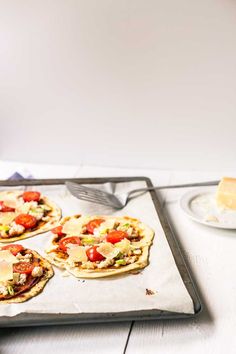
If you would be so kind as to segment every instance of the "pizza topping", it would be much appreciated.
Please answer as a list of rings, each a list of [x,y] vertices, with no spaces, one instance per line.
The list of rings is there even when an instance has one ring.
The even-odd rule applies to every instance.
[[[84,246],[85,245],[92,245],[96,243],[97,241],[97,239],[92,237],[84,237],[86,238],[82,238],[82,240],[81,240]]]
[[[9,283],[11,283],[11,285],[24,285],[27,279],[27,275],[23,273],[22,274],[18,273],[13,273],[13,281]]]
[[[22,197],[25,202],[29,202],[33,201],[37,202],[39,201],[41,196],[40,192],[34,191],[27,191],[23,193]]]
[[[8,292],[10,295],[14,295],[14,290],[12,286],[10,285],[8,285],[7,288]]]
[[[30,201],[32,202],[25,202],[25,203],[23,202],[16,210],[17,213],[21,214],[21,213],[25,214],[29,213],[29,211],[37,208],[38,207],[38,203],[34,201]]]
[[[40,199],[42,195],[38,192],[34,191],[28,191],[23,193],[19,191],[9,192],[0,192],[0,238],[9,238],[22,235],[26,231],[33,229],[36,227],[39,221],[48,222],[52,217],[49,212],[52,208],[45,203],[44,199]]]
[[[16,264],[14,264],[13,269],[14,272],[22,274],[31,274],[33,269],[34,269],[34,265],[29,262],[20,262]]]
[[[131,224],[126,222],[125,223],[121,223],[117,228],[117,230],[123,231],[127,231],[131,226]]]
[[[1,213],[0,211],[0,222],[1,226],[9,225],[15,218],[15,213],[13,212]]]
[[[33,257],[32,253],[27,253],[23,255],[19,252],[16,256],[17,259],[21,261],[28,262],[30,262],[31,261]]]
[[[33,216],[28,214],[19,214],[15,219],[15,223],[24,227],[24,228],[29,229],[35,227],[37,223],[37,219]]]
[[[118,231],[122,231],[126,232],[129,238],[134,237],[138,236],[137,235],[137,232],[135,228],[135,225],[130,223],[125,222],[121,222],[119,226],[117,228]]]
[[[43,275],[44,271],[43,267],[40,264],[40,259],[37,258],[32,251],[26,249],[22,246],[18,244],[12,244],[1,247],[0,252],[0,301],[11,298],[25,292],[30,289],[38,282],[40,277]]]
[[[125,238],[119,242],[115,244],[115,247],[117,247],[120,253],[125,254],[129,254],[129,253],[131,250],[131,245],[130,241],[126,238]]]
[[[97,250],[100,254],[106,258],[112,259],[116,257],[119,253],[119,249],[115,247],[112,243],[107,242],[103,242],[105,243],[101,243],[98,247]]]
[[[5,250],[0,250],[0,261],[6,261],[8,263],[13,264],[18,262],[18,259],[11,253],[9,249]]]
[[[106,259],[98,264],[97,263],[97,268],[102,269],[102,268],[106,268],[113,265],[115,262],[115,260],[113,259],[108,258]]]
[[[88,248],[86,252],[87,256],[89,259],[89,260],[93,262],[100,261],[104,260],[105,257],[100,253],[97,250],[98,246],[94,246],[89,248]]]
[[[96,229],[106,220],[99,218],[101,219],[94,219],[88,222],[87,226],[86,224],[86,229],[88,233],[93,234],[95,229]]]
[[[24,232],[25,228],[24,226],[17,224],[15,223],[17,222],[12,222],[8,232],[9,236],[14,236],[22,234]]]
[[[116,220],[112,218],[110,219],[108,219],[103,222],[98,228],[94,230],[94,234],[95,236],[106,235],[109,231],[114,229],[116,222]]]
[[[50,221],[50,216],[49,215],[47,216],[42,217],[42,220],[46,222]]]
[[[61,227],[55,228],[54,234],[56,235],[53,240],[54,248],[47,252],[53,252],[71,267],[78,267],[82,269],[90,269],[90,270],[111,268],[117,268],[131,264],[137,261],[142,253],[142,244],[139,245],[139,241],[146,242],[141,227],[141,223],[134,219],[117,217],[108,218],[104,217],[81,217],[75,216],[70,219],[65,219],[64,223]],[[58,238],[61,232],[64,237]],[[56,245],[60,247],[55,248]]]
[[[128,256],[130,257],[125,257],[124,259],[126,262],[126,264],[131,264],[135,262],[136,260],[137,262],[138,256]]]
[[[116,260],[115,264],[116,262],[116,266],[125,265],[126,265],[126,260],[124,259],[118,259],[120,260]]]
[[[88,259],[85,248],[82,246],[71,246],[67,251],[67,252],[69,255],[68,261],[77,262],[86,262]]]
[[[38,208],[32,209],[29,211],[29,215],[31,215],[35,217],[37,221],[41,220],[43,218],[44,214],[44,210],[40,207]]]
[[[87,261],[88,262],[84,262],[81,264],[81,268],[84,269],[94,269],[98,266],[97,265],[95,262]]]
[[[32,271],[32,273],[31,273],[33,277],[41,277],[43,274],[43,268],[39,266],[35,266]]]
[[[126,232],[122,231],[112,230],[114,231],[109,232],[106,237],[107,242],[109,242],[113,244],[117,243],[118,242],[119,242],[125,238],[129,237],[128,236],[128,234]]]
[[[2,250],[8,250],[15,256],[20,252],[24,250],[24,247],[22,245],[16,244],[10,244],[5,246],[4,247],[3,245]]]
[[[56,234],[60,237],[65,236],[65,235],[62,231],[62,225],[60,225],[56,227],[51,230],[52,233]]]
[[[10,227],[7,225],[0,225],[0,237],[4,238],[8,238],[8,235]]]
[[[72,237],[68,237],[62,238],[59,242],[59,248],[64,251],[66,252],[69,244],[75,244],[80,245],[81,243],[81,241],[79,237],[75,236],[70,236]]]
[[[14,212],[15,210],[16,209],[8,206],[7,206],[6,202],[0,201],[0,212]]]
[[[0,283],[0,295],[6,296],[7,294],[8,296],[8,291],[7,286],[4,286],[4,285]]]
[[[142,253],[141,249],[135,249],[134,251],[133,249],[133,254],[136,255],[140,255]]]
[[[82,217],[78,218],[71,218],[70,220],[66,221],[62,228],[62,232],[68,235],[79,236],[82,234],[85,228],[85,223],[86,225],[88,221],[88,217]]]
[[[51,210],[52,210],[51,207],[46,204],[40,204],[40,208],[41,208],[45,211],[47,212]]]
[[[13,267],[12,263],[8,262],[4,259],[0,261],[0,282],[9,280],[13,278]]]

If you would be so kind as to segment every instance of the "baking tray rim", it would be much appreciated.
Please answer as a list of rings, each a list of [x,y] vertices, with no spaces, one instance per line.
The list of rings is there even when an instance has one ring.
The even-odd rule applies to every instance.
[[[174,233],[167,217],[163,211],[159,198],[156,191],[149,191],[158,216],[179,272],[186,288],[193,302],[194,308],[194,313],[190,314],[166,311],[156,309],[150,310],[131,311],[112,313],[96,313],[74,314],[61,313],[57,314],[22,313],[12,317],[6,316],[0,317],[0,327],[4,327],[42,325],[76,324],[89,323],[109,322],[142,320],[191,318],[197,316],[202,311],[203,307],[190,273],[183,256]],[[140,176],[116,177],[96,177],[66,178],[34,179],[4,180],[0,180],[0,187],[28,186],[43,185],[61,185],[68,181],[76,182],[82,184],[99,184],[112,182],[117,183],[136,181],[145,181],[148,187],[153,187],[151,179],[145,176]]]

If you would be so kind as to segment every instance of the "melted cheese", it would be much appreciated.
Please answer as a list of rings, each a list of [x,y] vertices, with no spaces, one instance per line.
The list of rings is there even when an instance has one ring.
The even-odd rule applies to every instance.
[[[88,259],[85,248],[82,246],[78,246],[70,245],[73,247],[68,247],[67,252],[69,255],[68,261],[77,262],[86,262]],[[70,246],[69,244],[66,246]]]
[[[15,219],[16,215],[14,212],[0,212],[0,224],[3,225],[8,225]]]
[[[0,261],[5,261],[11,264],[13,264],[19,262],[19,260],[8,250],[1,250],[0,253]]]
[[[66,222],[65,223],[63,226],[62,231],[64,233],[67,235],[78,236],[82,233],[84,225],[86,225],[89,220],[89,218],[87,217],[81,217],[79,218],[72,218]]]
[[[119,249],[112,244],[108,242],[103,242],[105,243],[100,244],[100,246],[98,246],[97,250],[103,257],[111,259],[115,258],[119,253]]]
[[[231,209],[236,210],[236,178],[223,177],[218,186],[216,197],[217,204],[222,207],[228,208]]]
[[[14,279],[13,278],[13,265],[4,260],[1,260],[0,263],[0,281],[5,281]]]

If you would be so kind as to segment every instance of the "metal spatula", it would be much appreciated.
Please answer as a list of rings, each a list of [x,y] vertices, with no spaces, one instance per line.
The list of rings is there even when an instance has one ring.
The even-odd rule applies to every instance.
[[[128,192],[120,194],[113,194],[108,192],[78,184],[74,182],[69,181],[65,183],[68,189],[72,195],[79,199],[91,202],[91,203],[95,203],[104,205],[109,206],[115,209],[122,209],[127,205],[128,201],[145,193],[148,191],[166,189],[183,188],[190,187],[209,186],[216,185],[220,182],[219,181],[212,181],[196,183],[171,185],[159,186],[155,186],[147,188],[142,188],[131,190]]]

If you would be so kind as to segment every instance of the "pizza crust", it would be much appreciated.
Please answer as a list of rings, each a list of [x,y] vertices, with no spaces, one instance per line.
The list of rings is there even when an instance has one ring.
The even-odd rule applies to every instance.
[[[54,225],[58,223],[61,218],[62,213],[60,208],[46,196],[42,196],[41,198],[44,202],[44,204],[48,205],[51,209],[47,215],[48,216],[50,216],[50,220],[46,222],[42,221],[39,221],[39,225],[38,225],[36,230],[30,231],[26,231],[22,234],[21,235],[7,238],[4,238],[0,236],[0,242],[3,243],[9,243],[24,239],[46,232],[50,230],[54,227]],[[5,192],[0,192],[0,201],[5,196],[13,195],[18,196],[22,194],[22,190],[21,192],[17,191],[8,191],[10,192],[3,191]]]
[[[36,251],[30,250],[29,250],[33,255],[35,257],[39,259],[40,259],[41,263],[40,264],[46,271],[37,283],[30,289],[18,295],[8,299],[2,300],[0,300],[0,304],[17,303],[25,302],[26,301],[37,295],[42,292],[46,284],[49,280],[54,274],[54,273],[53,269],[51,265],[46,259],[39,255]]]
[[[154,231],[149,227],[143,223],[136,219],[129,217],[99,216],[94,216],[94,218],[102,218],[106,220],[111,219],[115,219],[118,221],[125,218],[128,222],[133,222],[140,223],[144,235],[142,239],[138,242],[136,242],[137,246],[142,250],[142,253],[134,263],[122,266],[118,268],[106,268],[98,269],[100,268],[92,269],[85,269],[77,267],[72,267],[61,258],[57,256],[57,254],[52,252],[53,247],[53,243],[51,243],[51,247],[46,250],[47,254],[46,258],[50,261],[49,262],[60,268],[64,269],[76,277],[81,278],[99,278],[118,275],[120,274],[127,273],[140,270],[146,267],[149,263],[149,251],[154,235]],[[70,219],[70,217],[62,218],[61,224]],[[51,240],[53,241],[55,237]]]

